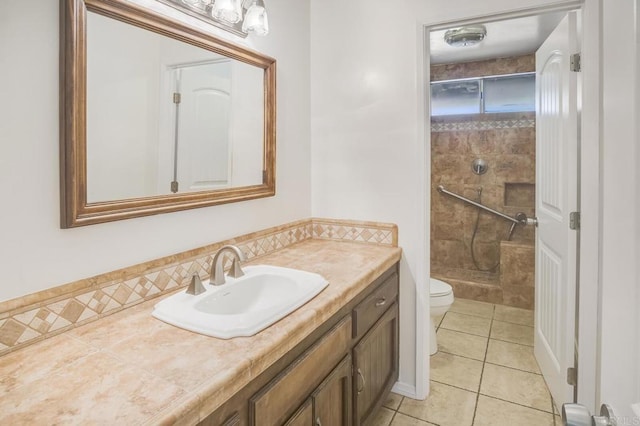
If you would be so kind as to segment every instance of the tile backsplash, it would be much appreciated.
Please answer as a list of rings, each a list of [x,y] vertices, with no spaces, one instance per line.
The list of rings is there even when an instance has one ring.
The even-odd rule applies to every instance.
[[[253,233],[174,255],[71,283],[21,298],[0,303],[0,355],[7,353],[86,323],[117,312],[186,285],[195,273],[203,279],[208,278],[213,255],[224,244],[235,244],[244,252],[248,261],[308,239],[326,239],[392,246],[397,246],[397,226],[390,224],[313,218],[295,222]]]

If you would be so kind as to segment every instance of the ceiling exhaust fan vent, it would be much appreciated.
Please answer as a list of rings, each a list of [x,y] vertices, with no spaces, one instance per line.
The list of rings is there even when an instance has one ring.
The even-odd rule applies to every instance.
[[[444,35],[444,39],[446,43],[454,47],[463,47],[475,45],[483,41],[487,34],[486,26],[481,25],[475,25],[473,26],[469,26],[447,30]]]

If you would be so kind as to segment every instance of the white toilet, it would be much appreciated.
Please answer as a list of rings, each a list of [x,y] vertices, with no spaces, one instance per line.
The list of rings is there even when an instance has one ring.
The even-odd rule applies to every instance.
[[[443,315],[447,312],[454,301],[454,295],[451,285],[437,279],[431,278],[430,283],[430,355],[436,354],[438,347],[436,336],[435,318]]]

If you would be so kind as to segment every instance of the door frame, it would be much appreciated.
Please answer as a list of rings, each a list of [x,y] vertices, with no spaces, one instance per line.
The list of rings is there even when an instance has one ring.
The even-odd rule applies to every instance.
[[[600,322],[598,316],[592,313],[599,312],[598,296],[601,289],[600,207],[602,198],[600,153],[601,145],[601,52],[600,41],[602,37],[601,10],[603,0],[563,0],[549,5],[473,16],[460,15],[458,19],[435,22],[418,22],[417,39],[418,52],[417,81],[418,91],[421,95],[418,104],[418,139],[425,142],[421,149],[422,173],[420,187],[421,227],[426,238],[419,247],[421,251],[417,267],[418,277],[417,283],[423,290],[417,294],[428,294],[430,270],[430,172],[431,154],[428,148],[431,144],[430,123],[425,117],[430,117],[430,94],[428,82],[430,78],[426,71],[430,69],[429,34],[431,30],[492,20],[515,18],[562,10],[576,10],[582,17],[582,31],[578,38],[581,45],[582,61],[581,83],[579,89],[582,100],[579,112],[579,137],[578,192],[582,221],[579,237],[578,255],[579,263],[577,276],[579,288],[576,295],[576,312],[577,336],[580,343],[577,353],[579,360],[577,395],[579,402],[594,411],[599,393],[599,338]],[[424,325],[424,318],[429,318],[429,302],[416,297],[416,397],[422,399],[427,396],[429,379],[428,328]]]

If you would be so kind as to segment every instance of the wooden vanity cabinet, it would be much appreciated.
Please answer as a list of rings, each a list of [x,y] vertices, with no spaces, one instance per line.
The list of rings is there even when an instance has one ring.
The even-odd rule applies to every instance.
[[[368,425],[372,423],[375,413],[384,402],[398,376],[398,265],[395,264],[309,336],[199,424],[205,426],[282,426],[335,426]]]
[[[249,424],[253,426],[276,426],[284,424],[300,406],[306,404],[305,400],[311,396],[313,404],[314,417],[317,410],[323,407],[332,399],[326,395],[333,390],[334,383],[330,381],[333,376],[342,374],[339,368],[347,359],[349,363],[349,377],[351,373],[351,359],[349,353],[351,346],[351,335],[352,325],[350,316],[346,316],[309,349],[249,399]],[[320,392],[325,388],[329,388],[327,392]],[[350,392],[350,379],[348,383]]]
[[[349,354],[332,372],[314,392],[311,396],[285,424],[285,426],[324,426],[328,425],[343,426],[347,426],[352,424],[351,403],[352,405],[352,389],[351,385],[352,373],[352,360]]]
[[[313,410],[313,402],[310,397],[298,410],[285,424],[285,426],[309,426],[313,425],[314,421]]]
[[[376,413],[385,400],[398,377],[398,303],[393,303],[372,328],[353,349],[354,387],[354,426],[366,425],[371,424]]]

